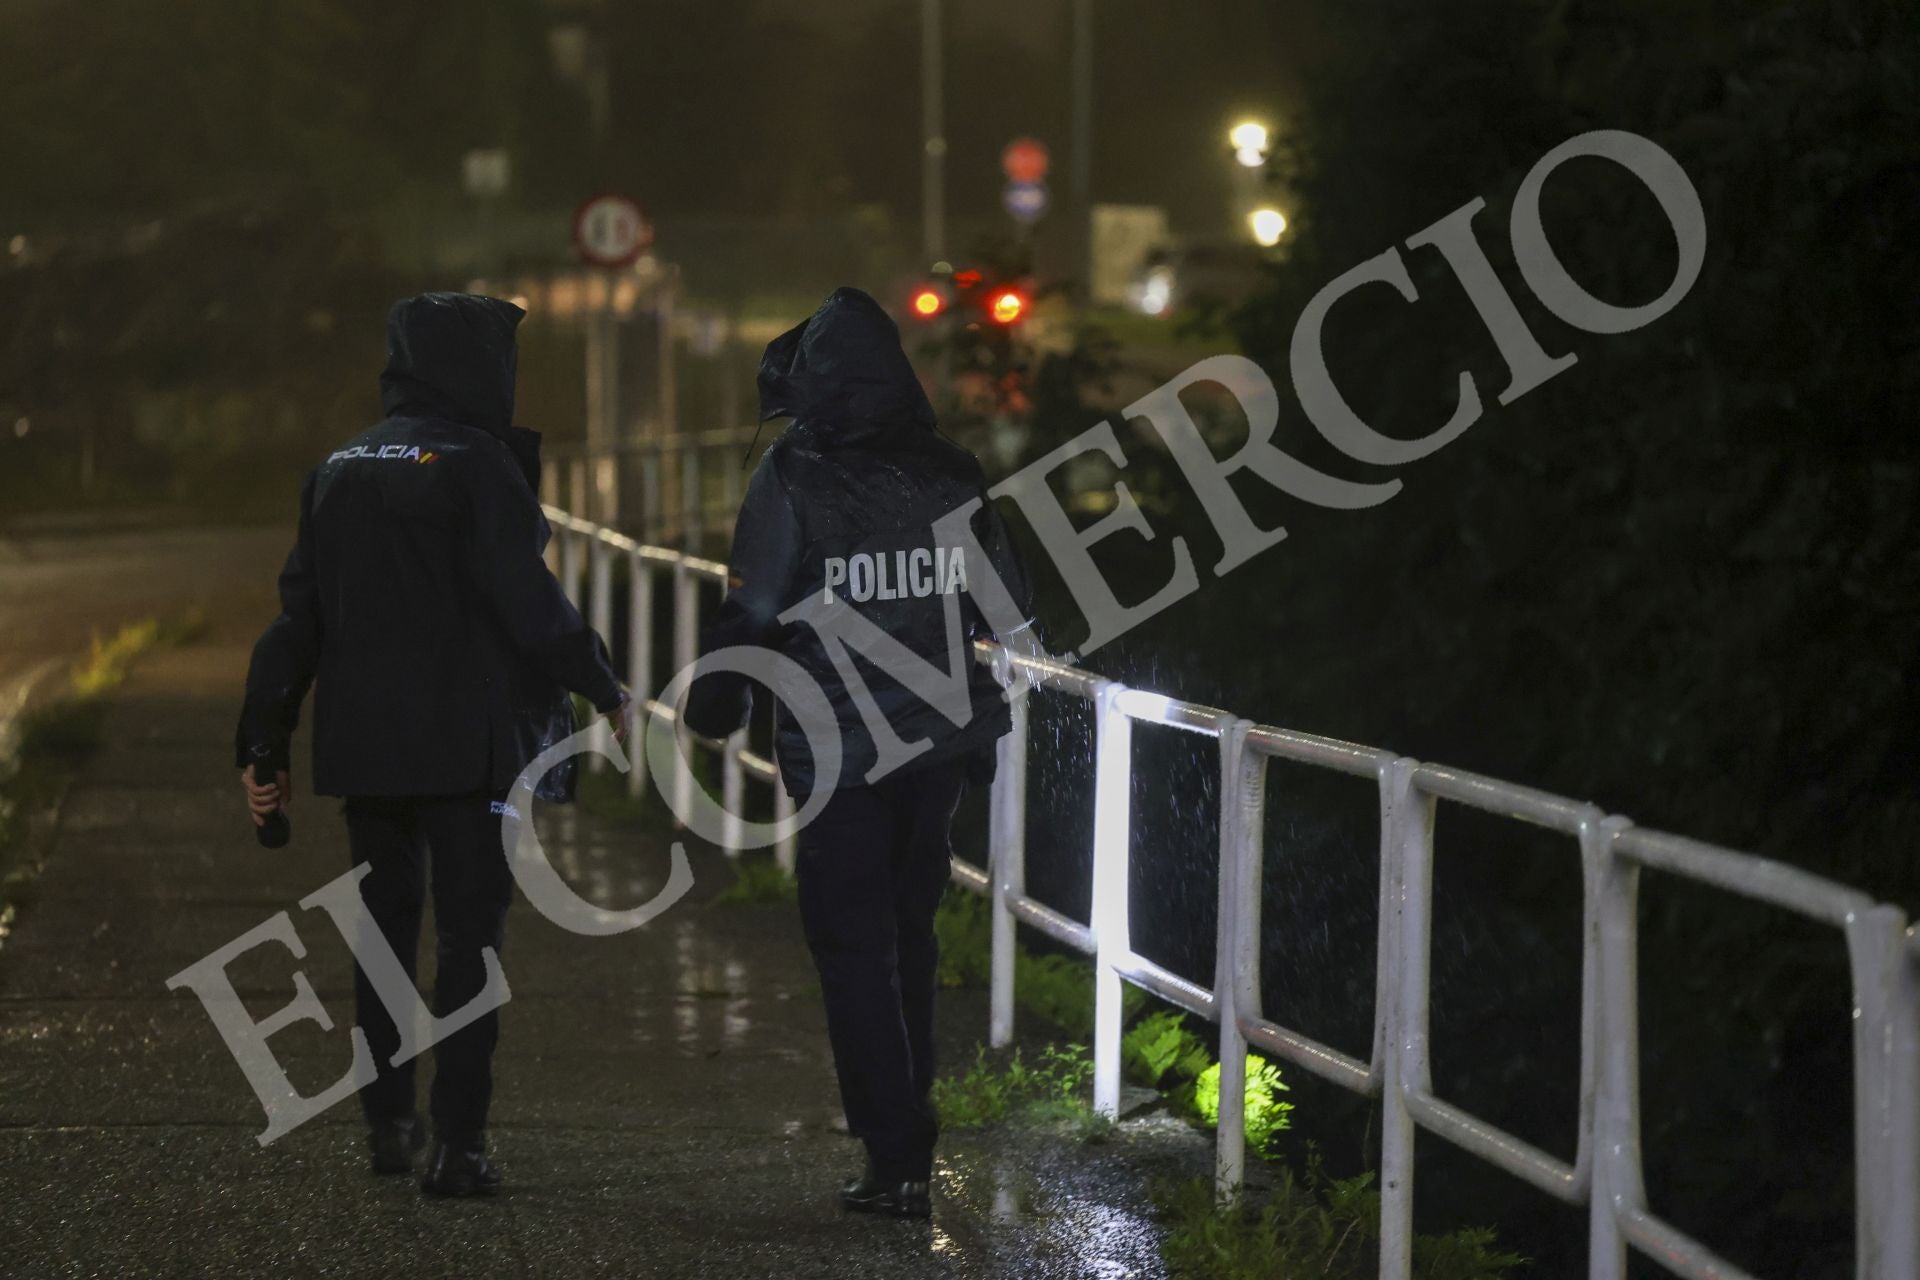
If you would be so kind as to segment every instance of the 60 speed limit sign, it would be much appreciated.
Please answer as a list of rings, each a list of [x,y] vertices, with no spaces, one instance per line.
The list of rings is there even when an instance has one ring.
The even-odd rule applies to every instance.
[[[581,259],[591,265],[606,268],[621,268],[631,263],[653,242],[653,229],[639,205],[629,198],[615,194],[602,194],[584,201],[576,212],[573,229],[574,244]]]

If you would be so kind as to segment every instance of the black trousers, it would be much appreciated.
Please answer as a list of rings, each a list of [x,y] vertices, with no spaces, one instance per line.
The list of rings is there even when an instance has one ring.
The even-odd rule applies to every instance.
[[[485,986],[484,947],[500,948],[513,882],[501,841],[501,821],[485,794],[452,797],[349,798],[344,807],[353,859],[372,866],[358,886],[367,911],[413,980],[415,976],[429,850],[437,948],[437,966],[431,1007],[437,1017],[461,1009]],[[492,1057],[498,1035],[498,1013],[495,1009],[437,1043],[429,1112],[438,1138],[477,1150],[483,1145],[492,1088]],[[359,1095],[369,1122],[410,1118],[415,1112],[414,1061],[391,1065],[400,1036],[384,1003],[356,963],[356,1021],[365,1034],[380,1073]]]
[[[828,1029],[847,1121],[883,1177],[903,1181],[929,1178],[938,1126],[929,1095],[933,1078],[933,1010],[938,952],[932,921],[950,876],[949,827],[964,784],[964,764],[955,762],[888,776],[872,786],[841,786],[799,838],[797,875],[802,924],[822,982]]]

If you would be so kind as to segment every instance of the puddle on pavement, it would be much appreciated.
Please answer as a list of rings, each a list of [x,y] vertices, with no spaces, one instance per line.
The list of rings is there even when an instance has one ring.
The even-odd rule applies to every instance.
[[[936,1161],[936,1213],[930,1251],[971,1271],[1027,1277],[1099,1277],[1103,1280],[1127,1280],[1163,1274],[1158,1252],[1160,1230],[1152,1219],[1139,1174],[1118,1150],[1129,1142],[1125,1125],[1112,1144],[1089,1148],[1063,1136],[984,1131],[959,1136]],[[1159,1136],[1142,1125],[1141,1139],[1158,1146]],[[1060,1176],[1070,1164],[1074,1174]]]

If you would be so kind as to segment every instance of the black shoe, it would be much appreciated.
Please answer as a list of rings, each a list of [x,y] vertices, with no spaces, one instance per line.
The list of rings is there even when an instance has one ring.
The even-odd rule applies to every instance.
[[[842,1206],[851,1211],[898,1217],[925,1219],[931,1217],[930,1184],[927,1180],[897,1180],[881,1177],[870,1164],[862,1177],[846,1184],[842,1192]]]
[[[862,1174],[846,1181],[842,1187],[842,1195],[849,1198],[871,1194],[872,1188],[878,1186],[882,1181],[871,1159],[869,1159]]]
[[[423,1192],[430,1195],[450,1197],[489,1196],[497,1193],[501,1184],[501,1177],[482,1151],[468,1150],[437,1141],[421,1184]]]
[[[412,1172],[414,1156],[425,1146],[426,1134],[416,1119],[409,1119],[375,1122],[369,1130],[368,1144],[371,1152],[372,1171],[378,1174],[399,1174]]]

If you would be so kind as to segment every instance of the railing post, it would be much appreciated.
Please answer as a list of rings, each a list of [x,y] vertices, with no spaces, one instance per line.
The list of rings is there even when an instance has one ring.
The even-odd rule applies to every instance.
[[[662,463],[661,450],[657,445],[647,449],[641,458],[641,475],[643,510],[640,524],[643,540],[650,542],[659,542],[662,523],[661,512],[662,490],[660,473]]]
[[[589,582],[589,624],[604,643],[611,632],[612,606],[611,550],[601,537],[593,537],[588,548],[590,567]],[[588,770],[593,773],[601,773],[607,764],[606,757],[597,750],[588,755]],[[595,718],[595,743],[603,749],[606,745],[608,731],[603,720]]]
[[[745,776],[740,754],[746,743],[746,732],[743,726],[728,736],[723,753],[722,801],[725,812],[723,820],[723,845],[727,857],[738,857],[742,843]]]
[[[1246,741],[1252,722],[1235,717],[1222,727],[1218,894],[1216,941],[1215,1010],[1219,1023],[1219,1075],[1215,1179],[1217,1196],[1225,1201],[1238,1193],[1245,1173],[1245,1091],[1247,1044],[1240,1022],[1242,1011],[1257,1012],[1262,834],[1264,827],[1264,759],[1247,750]]]
[[[743,464],[735,459],[729,446],[722,454],[722,531],[724,531],[724,522],[732,519],[742,502],[741,483]]]
[[[1017,932],[1008,899],[1025,893],[1025,843],[1027,752],[1029,730],[1027,693],[1023,687],[1010,698],[1011,729],[996,743],[997,767],[991,793],[989,868],[991,935],[990,991],[990,1043],[997,1048],[1010,1044],[1014,1033]],[[995,653],[996,676],[1010,655],[1003,648]]]
[[[1625,818],[1609,817],[1596,824],[1582,824],[1581,841],[1592,893],[1597,897],[1596,930],[1587,940],[1597,981],[1596,1033],[1600,1047],[1596,1067],[1590,1220],[1589,1280],[1625,1280],[1629,1252],[1619,1218],[1645,1205],[1640,1148],[1637,982],[1638,866],[1618,852],[1617,836],[1631,824]]]
[[[588,484],[589,468],[588,460],[584,455],[568,460],[568,512],[582,519],[595,519],[595,506],[592,502]]]
[[[1107,680],[1100,685],[1096,700],[1095,820],[1093,833],[1092,920],[1096,949],[1094,1052],[1094,1111],[1109,1118],[1118,1118],[1121,1070],[1122,982],[1117,966],[1131,956],[1128,899],[1128,864],[1130,835],[1131,723],[1116,702],[1125,686]]]
[[[701,459],[700,447],[696,440],[689,440],[681,450],[682,512],[682,546],[696,555],[701,549],[704,530],[704,504],[702,500]]]
[[[1408,1091],[1424,1081],[1426,1051],[1433,801],[1416,791],[1412,777],[1418,762],[1404,758],[1395,761],[1387,774],[1388,850],[1393,865],[1392,906],[1397,942],[1393,954],[1380,959],[1396,966],[1386,1030],[1381,1173],[1381,1280],[1409,1280],[1412,1262],[1415,1130],[1407,1102]]]
[[[652,695],[653,575],[651,566],[637,550],[629,553],[628,685],[630,690],[628,750],[636,755],[644,750],[643,734],[648,714],[648,702]],[[638,797],[644,792],[645,772],[640,759],[631,760],[627,778],[629,796]]]
[[[559,575],[563,593],[577,611],[581,606],[581,541],[583,536],[569,530],[562,530],[559,534],[561,567]]]
[[[1909,1280],[1920,1275],[1920,1006],[1920,987],[1908,949],[1907,921],[1897,908],[1880,904],[1850,917],[1846,928],[1853,987],[1857,1266],[1859,1280]]]
[[[1376,763],[1380,841],[1374,1033],[1369,1066],[1374,1085],[1384,1093],[1384,1081],[1392,1037],[1398,1028],[1394,1015],[1399,970],[1400,932],[1397,915],[1399,895],[1399,869],[1398,832],[1394,823],[1393,759],[1383,758]]]
[[[774,785],[774,810],[776,823],[786,824],[795,816],[796,809],[793,799],[786,790],[783,779],[776,774]],[[788,834],[781,837],[775,844],[775,854],[778,865],[790,875],[795,874],[797,859],[797,834]]]
[[[544,506],[558,508],[562,506],[557,465],[547,465],[542,469],[540,489],[540,500]],[[559,549],[556,538],[550,537],[543,554],[548,569],[557,575],[559,564],[558,557]]]
[[[674,642],[673,661],[676,674],[692,665],[697,659],[698,629],[698,583],[683,557],[675,562],[674,577]],[[683,756],[677,763],[673,779],[675,826],[684,826],[677,815],[690,811],[694,781],[690,761]]]

